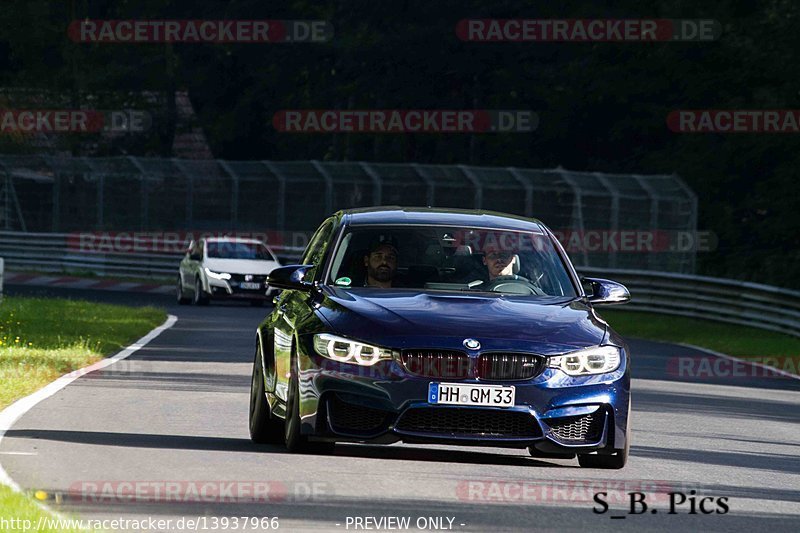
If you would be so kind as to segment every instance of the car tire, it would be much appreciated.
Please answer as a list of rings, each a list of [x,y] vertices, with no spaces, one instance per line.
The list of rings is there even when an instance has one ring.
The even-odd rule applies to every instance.
[[[627,443],[625,448],[621,450],[617,450],[614,454],[610,455],[588,454],[579,454],[578,459],[579,465],[584,468],[607,469],[621,469],[626,465],[629,453],[629,447]]]
[[[250,439],[255,443],[264,444],[281,444],[284,439],[284,424],[282,420],[273,416],[265,392],[261,347],[257,346],[252,373],[250,397],[249,422]]]
[[[180,305],[187,305],[191,303],[191,299],[185,296],[183,288],[182,280],[180,276],[178,276],[177,283],[176,291],[177,303]]]
[[[299,379],[297,373],[294,369],[295,363],[293,359],[292,364],[292,370],[287,394],[286,411],[286,419],[284,427],[285,445],[288,451],[294,453],[321,454],[329,454],[333,452],[335,447],[335,443],[310,441],[307,436],[301,434],[300,429],[299,396]]]
[[[208,297],[203,290],[201,281],[199,277],[195,281],[193,304],[203,306],[208,305],[209,301]]]
[[[632,432],[631,427],[631,421],[630,400],[628,406],[628,414],[625,443],[624,449],[617,449],[614,454],[609,455],[591,454],[579,454],[578,459],[579,465],[585,468],[608,469],[622,469],[626,464],[628,459]]]

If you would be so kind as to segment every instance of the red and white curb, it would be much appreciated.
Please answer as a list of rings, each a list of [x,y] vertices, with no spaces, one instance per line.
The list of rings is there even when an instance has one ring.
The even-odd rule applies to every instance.
[[[128,282],[112,279],[97,279],[66,276],[57,276],[42,274],[33,274],[6,272],[4,276],[4,284],[11,285],[39,286],[75,289],[117,291],[162,294],[171,294],[176,290],[173,286],[157,284],[151,284],[135,282]]]

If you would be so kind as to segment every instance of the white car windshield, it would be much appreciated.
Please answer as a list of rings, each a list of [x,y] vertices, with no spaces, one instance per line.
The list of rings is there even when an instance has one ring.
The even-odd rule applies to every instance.
[[[436,226],[353,226],[343,237],[331,264],[331,272],[328,283],[341,287],[402,288],[434,290],[495,292],[527,296],[576,297],[575,289],[563,263],[549,236],[543,232]]]
[[[228,241],[212,241],[207,243],[207,254],[209,258],[226,259],[241,259],[274,261],[275,257],[265,245],[259,243],[255,243]]]

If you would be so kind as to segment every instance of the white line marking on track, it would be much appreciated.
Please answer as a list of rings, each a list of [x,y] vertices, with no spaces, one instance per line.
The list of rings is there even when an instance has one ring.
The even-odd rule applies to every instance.
[[[76,370],[57,379],[43,388],[25,397],[18,400],[0,412],[0,443],[8,430],[26,413],[42,401],[52,396],[80,377],[90,372],[104,368],[127,358],[148,344],[177,322],[177,317],[169,314],[167,320],[160,326],[152,330],[146,335],[116,354],[84,368]],[[22,489],[7,473],[0,464],[0,485],[6,485],[16,492],[23,493]],[[44,510],[57,516],[61,515],[40,502],[36,502]]]
[[[0,455],[5,455],[24,456],[35,456],[39,454],[35,452],[17,452],[11,451],[9,452],[0,452]]]

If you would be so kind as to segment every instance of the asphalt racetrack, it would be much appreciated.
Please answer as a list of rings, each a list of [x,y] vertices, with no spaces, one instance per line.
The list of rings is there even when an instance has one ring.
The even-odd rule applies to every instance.
[[[249,385],[255,328],[269,310],[234,304],[213,304],[209,307],[178,307],[168,296],[7,286],[7,295],[54,295],[136,305],[151,304],[166,307],[179,321],[131,358],[79,379],[31,410],[16,423],[0,443],[0,461],[10,476],[25,489],[45,491],[51,508],[86,518],[170,519],[179,532],[178,520],[205,518],[206,531],[222,530],[222,517],[277,518],[280,531],[347,531],[421,527],[428,530],[477,531],[537,530],[542,531],[796,531],[800,522],[800,415],[798,411],[800,380],[777,377],[709,377],[675,373],[675,357],[704,355],[679,346],[633,340],[633,442],[628,467],[617,471],[581,469],[575,460],[532,459],[525,450],[411,445],[373,446],[341,443],[332,456],[292,455],[280,447],[252,445],[247,426]],[[645,513],[630,514],[630,492],[642,492],[648,507]],[[227,531],[268,530],[269,523],[235,529],[229,520]],[[606,492],[607,512],[593,499],[597,492]],[[670,514],[670,498],[681,500],[686,499]]]

